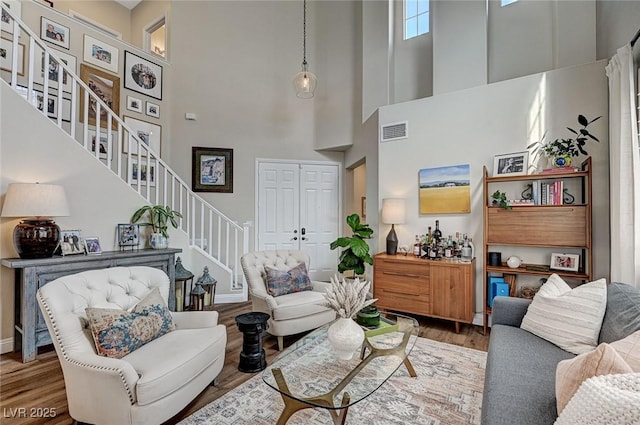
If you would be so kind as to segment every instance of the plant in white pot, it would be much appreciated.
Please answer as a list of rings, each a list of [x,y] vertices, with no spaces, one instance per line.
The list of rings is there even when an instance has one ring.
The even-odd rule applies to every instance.
[[[136,223],[146,215],[149,221],[138,224],[145,226],[152,226],[152,233],[150,239],[150,244],[153,249],[164,249],[168,248],[168,224],[170,223],[173,228],[178,228],[177,218],[181,218],[182,214],[168,206],[160,205],[145,205],[134,212],[131,218],[131,223]]]
[[[367,296],[370,286],[370,282],[362,281],[357,277],[352,281],[348,281],[343,278],[342,282],[336,276],[331,278],[331,285],[324,295],[328,306],[335,310],[339,317],[329,328],[327,332],[327,336],[338,358],[342,360],[350,360],[355,352],[361,345],[364,340],[364,330],[353,319],[361,309],[374,303],[378,299],[371,299],[367,300]]]

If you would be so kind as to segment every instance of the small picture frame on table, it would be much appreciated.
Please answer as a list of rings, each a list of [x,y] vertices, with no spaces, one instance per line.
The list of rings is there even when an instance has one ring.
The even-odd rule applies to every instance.
[[[100,254],[103,252],[102,251],[98,237],[86,237],[84,240],[85,249],[87,254],[90,255],[96,254]]]
[[[62,256],[70,255],[83,254],[85,253],[84,246],[80,230],[60,230],[60,238],[59,242],[60,252]]]
[[[551,253],[550,269],[565,271],[577,272],[579,268],[580,255],[575,254]]]
[[[522,151],[524,152],[519,152],[497,155],[494,158],[493,177],[509,176],[526,175],[528,167],[528,151]]]
[[[127,247],[136,248],[140,245],[140,232],[138,224],[124,223],[126,224],[117,224],[117,235],[118,245],[122,251]]]

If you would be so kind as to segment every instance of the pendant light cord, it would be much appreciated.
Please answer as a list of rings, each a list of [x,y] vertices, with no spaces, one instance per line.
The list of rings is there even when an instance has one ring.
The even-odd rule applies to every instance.
[[[306,55],[306,0],[303,0],[303,66],[307,66]]]

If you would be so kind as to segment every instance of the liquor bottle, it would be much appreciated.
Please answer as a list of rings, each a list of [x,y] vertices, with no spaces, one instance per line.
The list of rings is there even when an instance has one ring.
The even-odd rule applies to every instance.
[[[453,244],[452,235],[449,235],[447,241],[445,248],[444,253],[445,258],[452,258],[454,253],[454,248]]]
[[[464,236],[464,240],[463,245],[461,251],[461,262],[469,263],[472,261],[473,255],[473,249],[471,245],[470,246],[469,241],[466,234]]]
[[[413,252],[414,256],[419,257],[421,256],[421,242],[418,235],[415,235],[415,242],[413,248]]]
[[[435,229],[433,233],[433,238],[439,243],[442,238],[442,232],[440,231],[439,224],[439,220],[436,220],[435,222],[436,224]]]

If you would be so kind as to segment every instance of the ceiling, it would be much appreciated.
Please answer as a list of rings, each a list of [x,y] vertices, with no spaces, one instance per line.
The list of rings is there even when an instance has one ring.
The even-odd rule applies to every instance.
[[[129,9],[130,10],[131,10],[137,6],[142,0],[115,0],[116,2]]]

